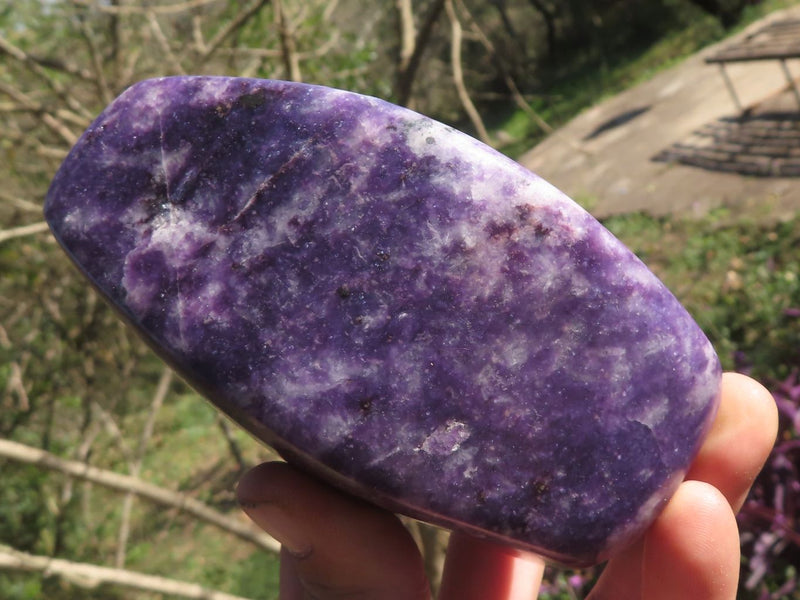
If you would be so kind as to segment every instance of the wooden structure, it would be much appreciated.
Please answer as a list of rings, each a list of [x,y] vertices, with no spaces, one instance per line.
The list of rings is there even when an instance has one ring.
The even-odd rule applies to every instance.
[[[791,19],[772,22],[747,36],[742,40],[729,45],[706,59],[707,63],[718,64],[727,88],[739,113],[745,111],[725,67],[728,63],[773,60],[779,61],[788,83],[787,89],[791,89],[800,107],[800,92],[786,64],[787,60],[800,58],[800,19]]]

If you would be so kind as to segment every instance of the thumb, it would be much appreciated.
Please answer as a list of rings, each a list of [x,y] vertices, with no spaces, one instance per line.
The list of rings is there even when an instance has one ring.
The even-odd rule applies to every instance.
[[[401,522],[392,514],[331,488],[284,463],[264,463],[249,472],[240,481],[237,492],[242,508],[254,522],[282,543],[281,564],[281,600],[298,600],[309,596],[319,600],[331,600],[345,598],[368,598],[376,600],[429,600],[429,589],[420,555],[413,540]]]

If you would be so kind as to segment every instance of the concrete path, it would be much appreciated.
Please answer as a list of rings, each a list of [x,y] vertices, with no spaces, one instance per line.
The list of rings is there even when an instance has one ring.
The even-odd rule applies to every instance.
[[[791,177],[777,169],[778,176],[749,176],[652,159],[679,145],[691,145],[703,128],[731,125],[738,114],[717,66],[705,64],[704,59],[722,47],[774,20],[800,17],[800,6],[770,15],[734,37],[706,49],[648,81],[588,109],[519,159],[522,164],[549,181],[580,202],[598,217],[625,212],[644,211],[653,214],[702,214],[715,207],[728,206],[736,213],[745,213],[755,218],[787,218],[800,209],[800,172]],[[800,165],[800,108],[792,92],[784,91],[786,79],[777,60],[728,65],[727,69],[743,106],[759,103],[752,116],[788,115],[789,122],[779,122],[777,127],[798,127],[796,146],[787,150]],[[800,77],[800,60],[788,62],[793,77]]]

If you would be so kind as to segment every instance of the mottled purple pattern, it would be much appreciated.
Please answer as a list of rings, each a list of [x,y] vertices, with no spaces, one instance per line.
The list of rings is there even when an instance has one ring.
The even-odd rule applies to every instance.
[[[245,79],[186,77],[140,82],[117,99],[85,133],[54,178],[45,213],[58,240],[94,283],[185,377],[249,429],[320,475],[386,506],[451,527],[467,528],[566,563],[583,564],[601,559],[642,531],[680,481],[716,409],[720,366],[706,338],[668,290],[602,226],[549,184],[469,137],[419,115],[372,98],[315,86]]]

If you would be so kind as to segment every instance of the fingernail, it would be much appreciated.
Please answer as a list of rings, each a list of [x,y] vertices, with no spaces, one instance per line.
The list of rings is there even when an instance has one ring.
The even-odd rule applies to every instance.
[[[252,502],[242,501],[240,504],[245,513],[260,527],[277,540],[289,553],[298,558],[304,558],[311,553],[312,547],[301,528],[297,527],[288,513],[277,505],[263,502]]]

